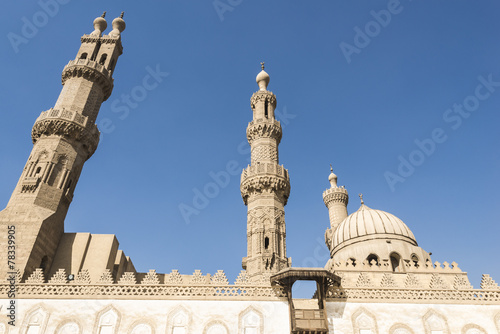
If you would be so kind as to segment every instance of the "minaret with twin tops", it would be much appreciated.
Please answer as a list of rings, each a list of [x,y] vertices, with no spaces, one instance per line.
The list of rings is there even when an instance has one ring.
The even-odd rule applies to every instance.
[[[81,46],[75,58],[64,67],[62,74],[62,90],[53,108],[42,112],[35,122],[31,133],[33,148],[6,208],[0,212],[0,243],[3,249],[0,253],[0,279],[14,270],[19,270],[24,279],[37,268],[42,268],[46,273],[50,269],[60,240],[64,232],[64,221],[85,161],[93,155],[99,142],[99,132],[95,123],[101,104],[108,99],[113,89],[113,73],[118,59],[122,52],[121,34],[125,28],[123,14],[112,21],[113,30],[107,35],[102,35],[107,26],[104,14],[93,21],[94,31],[81,37]],[[10,254],[14,254],[12,261],[8,262]],[[8,235],[15,235],[10,240]],[[8,250],[15,251],[8,254]]]

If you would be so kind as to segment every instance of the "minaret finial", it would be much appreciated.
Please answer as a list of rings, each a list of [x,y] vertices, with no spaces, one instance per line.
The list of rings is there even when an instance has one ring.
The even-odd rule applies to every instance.
[[[360,192],[359,197],[361,201],[361,204],[364,205],[363,196],[362,192],[361,194]]]
[[[124,14],[124,12],[122,10],[120,17],[121,18],[123,18]]]
[[[259,63],[261,64],[261,69],[264,70],[265,66],[264,67],[265,63],[263,62]]]
[[[330,166],[330,171],[333,172],[333,168],[331,163]]]
[[[106,14],[106,11],[104,11],[101,17],[104,18],[105,18]]]

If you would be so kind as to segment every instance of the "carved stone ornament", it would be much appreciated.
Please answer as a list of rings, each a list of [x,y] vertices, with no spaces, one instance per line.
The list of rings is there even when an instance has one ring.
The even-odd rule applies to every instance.
[[[113,80],[104,67],[91,60],[84,60],[82,64],[82,60],[76,60],[74,61],[70,61],[67,66],[63,69],[62,76],[62,84],[64,85],[67,80],[77,77],[81,77],[90,81],[97,83],[102,89],[104,98],[103,99],[105,102],[111,94],[113,87]]]
[[[243,199],[246,205],[248,200],[248,196],[252,193],[273,192],[277,193],[278,196],[284,199],[285,206],[290,193],[290,185],[289,180],[284,177],[272,175],[255,175],[245,178],[242,182],[240,188]]]
[[[272,124],[268,121],[264,122],[258,122],[254,121],[250,122],[247,128],[247,138],[250,145],[255,139],[264,138],[272,138],[277,140],[277,144],[279,144],[282,137],[282,129],[280,124],[278,121],[272,120]]]
[[[256,104],[261,101],[267,101],[274,107],[272,108],[276,108],[276,96],[270,91],[256,91],[252,96],[250,100],[252,109],[254,109],[255,105]]]

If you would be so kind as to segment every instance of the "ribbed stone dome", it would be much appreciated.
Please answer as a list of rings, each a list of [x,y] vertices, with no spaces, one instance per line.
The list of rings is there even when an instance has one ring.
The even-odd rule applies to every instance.
[[[417,243],[413,234],[409,228],[397,217],[389,213],[379,210],[372,209],[363,204],[360,208],[343,220],[335,231],[332,239],[332,243],[334,247],[333,251],[338,250],[350,244],[366,240],[381,239],[397,239],[405,241],[417,246]]]

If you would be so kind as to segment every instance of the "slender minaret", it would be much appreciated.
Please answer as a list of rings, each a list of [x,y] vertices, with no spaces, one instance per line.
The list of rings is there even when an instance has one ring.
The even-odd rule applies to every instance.
[[[0,278],[13,269],[20,271],[25,279],[35,268],[43,268],[46,274],[50,268],[60,239],[64,231],[64,221],[85,161],[90,158],[96,149],[99,141],[99,132],[95,123],[102,102],[108,99],[113,89],[113,80],[112,76],[118,57],[122,54],[121,33],[125,28],[123,14],[112,22],[113,30],[107,35],[101,35],[108,26],[103,14],[94,20],[94,31],[89,35],[84,35],[81,39],[81,46],[75,59],[70,61],[64,68],[62,74],[62,90],[54,107],[42,113],[36,120],[31,132],[33,148],[15,189],[6,207],[0,214],[0,224],[1,228],[0,241],[2,248],[0,252]],[[15,232],[15,259],[13,266],[7,266],[7,228]]]
[[[348,215],[347,210],[347,206],[349,197],[347,190],[343,186],[339,187],[337,185],[337,176],[333,173],[333,169],[330,165],[331,172],[329,176],[330,188],[323,192],[323,200],[329,211],[330,227],[326,230],[325,235],[325,241],[329,249],[332,249],[331,241],[331,237],[333,233],[338,226]]]
[[[282,135],[281,123],[275,119],[276,98],[274,94],[266,89],[271,77],[264,71],[264,63],[262,63],[262,70],[255,78],[260,89],[251,96],[251,107],[253,111],[253,119],[247,127],[247,138],[251,148],[251,164],[243,172],[241,178],[241,192],[244,202],[248,206],[247,227],[247,257],[243,258],[242,265],[250,277],[259,275],[275,273],[291,265],[291,259],[286,257],[286,234],[284,209],[290,192],[290,185],[288,172],[284,167],[279,165],[278,148]]]

